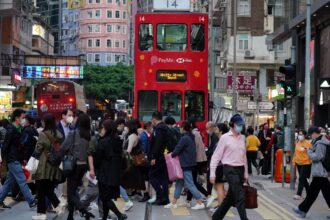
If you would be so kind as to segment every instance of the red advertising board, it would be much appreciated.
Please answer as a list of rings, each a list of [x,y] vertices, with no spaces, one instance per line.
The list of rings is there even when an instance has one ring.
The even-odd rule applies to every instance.
[[[247,71],[239,71],[236,78],[236,86],[238,93],[245,93],[249,94],[253,93],[254,88],[256,79],[256,74],[255,72]],[[228,72],[227,75],[227,89],[228,93],[232,93],[233,91],[233,79],[232,72]]]

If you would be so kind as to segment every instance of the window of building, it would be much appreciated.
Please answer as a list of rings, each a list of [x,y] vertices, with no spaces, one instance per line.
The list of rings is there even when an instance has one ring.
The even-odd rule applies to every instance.
[[[95,47],[100,47],[100,39],[96,39],[95,42]]]
[[[249,48],[249,35],[245,33],[240,33],[242,34],[238,34],[238,46],[239,50],[248,50]]]
[[[183,24],[161,24],[157,25],[157,48],[158,50],[171,51],[182,51],[186,50],[187,46],[187,26]]]
[[[202,24],[194,24],[192,25],[191,26],[191,31],[190,35],[191,37],[191,47],[192,51],[204,51],[205,47],[205,32],[204,34],[205,26]]]
[[[215,83],[214,88],[218,90],[225,90],[227,85],[227,83],[226,78],[222,77],[215,77]]]
[[[107,47],[111,48],[112,47],[112,43],[111,39],[107,39]]]
[[[180,121],[181,120],[182,104],[182,93],[180,92],[173,92],[166,91],[161,93],[161,110],[164,118],[167,118],[165,117],[169,116],[173,117],[176,121]]]
[[[116,63],[120,62],[120,55],[115,55],[115,61]]]
[[[120,30],[121,26],[120,25],[116,25],[115,27],[115,31],[118,33]]]
[[[109,24],[107,26],[107,32],[112,32],[112,26],[113,25]]]
[[[122,33],[125,34],[126,34],[126,25],[123,25],[122,28]]]
[[[106,61],[107,63],[111,63],[111,59],[112,61],[111,57],[111,53],[107,53],[106,56]]]
[[[127,1],[125,0],[123,0],[123,4],[126,5]]]
[[[285,11],[285,9],[283,0],[277,0],[276,2],[275,0],[275,4],[274,15],[277,17],[283,17],[285,13],[284,9]]]
[[[88,3],[91,4],[93,3],[93,0],[88,0]]]
[[[112,3],[112,0],[107,0],[107,3],[110,4]]]
[[[126,55],[122,55],[122,62],[125,63],[126,61]]]
[[[142,51],[151,51],[153,48],[153,25],[151,24],[140,24],[139,29],[139,40],[138,38],[139,49]]]
[[[100,0],[94,0],[96,1],[94,2],[99,4],[100,2]]]
[[[63,34],[61,35],[66,36],[68,35],[68,30],[67,29],[63,29]]]
[[[79,14],[75,14],[74,17],[74,21],[76,22],[78,20],[79,16]]]
[[[93,40],[92,39],[88,39],[88,47],[93,47]]]
[[[87,56],[87,61],[88,63],[92,63],[93,61],[93,54],[92,53],[88,53]]]
[[[115,11],[115,18],[119,19],[120,17],[120,11]]]
[[[116,4],[120,5],[120,0],[116,0]]]
[[[99,63],[100,61],[100,54],[95,54],[94,57],[94,61],[95,63]]]
[[[94,32],[93,31],[93,25],[92,24],[88,24],[87,26],[89,34],[90,33]]]
[[[101,11],[99,10],[95,10],[95,18],[100,18],[101,16]]]
[[[238,3],[237,8],[238,6],[238,16],[250,16],[251,12],[250,4],[250,0],[239,0]]]
[[[107,13],[107,18],[112,18],[112,10],[108,10]]]
[[[202,91],[187,91],[185,94],[185,119],[194,118],[198,121],[204,121],[205,117],[205,107],[204,92]]]
[[[126,11],[123,11],[123,19],[126,19]]]
[[[126,42],[127,41],[123,40],[122,45],[123,48],[126,48]]]
[[[115,43],[115,47],[118,48],[120,47],[120,43],[119,40],[116,40]]]
[[[140,121],[146,122],[151,121],[152,115],[152,113],[158,110],[157,108],[158,102],[157,91],[139,91],[138,94],[138,117]]]
[[[94,30],[96,33],[100,33],[100,25],[99,24],[95,24],[94,26]]]
[[[91,11],[87,11],[87,15],[88,19],[92,19],[93,17],[93,12]]]

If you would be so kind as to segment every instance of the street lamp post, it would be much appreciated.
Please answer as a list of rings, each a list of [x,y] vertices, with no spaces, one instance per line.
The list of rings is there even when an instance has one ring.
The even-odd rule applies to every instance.
[[[233,49],[233,72],[232,76],[233,84],[232,82],[233,92],[233,98],[232,109],[234,114],[237,113],[237,80],[236,82],[237,75],[236,50],[237,26],[237,0],[233,0],[233,8],[234,6],[233,14],[234,18],[233,27],[233,36],[234,40]]]
[[[305,116],[305,121],[304,126],[306,130],[309,128],[311,122],[310,121],[310,88],[311,80],[310,61],[310,51],[311,31],[311,0],[307,0],[306,7],[306,45],[305,72],[305,94],[304,98],[305,100],[304,104]]]

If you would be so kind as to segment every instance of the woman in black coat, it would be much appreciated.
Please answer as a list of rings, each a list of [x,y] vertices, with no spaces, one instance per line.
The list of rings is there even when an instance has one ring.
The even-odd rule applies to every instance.
[[[98,180],[99,194],[101,200],[103,204],[103,219],[106,220],[108,216],[109,209],[117,215],[118,220],[122,220],[127,219],[127,216],[121,213],[118,209],[112,199],[117,199],[120,195],[120,182],[122,163],[122,142],[120,138],[117,133],[117,126],[115,122],[111,120],[106,120],[103,124],[103,126],[106,131],[106,133],[104,137],[99,143],[96,150],[94,164],[96,171],[96,175]]]

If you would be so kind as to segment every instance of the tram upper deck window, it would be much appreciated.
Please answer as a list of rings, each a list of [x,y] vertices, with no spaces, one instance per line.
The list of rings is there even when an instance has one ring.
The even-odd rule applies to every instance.
[[[161,24],[157,25],[157,49],[161,51],[185,51],[187,48],[187,26],[183,24]]]
[[[153,112],[157,111],[157,103],[158,105],[157,92],[155,91],[139,91],[138,94],[138,114],[139,120],[144,122],[151,121],[152,115]]]
[[[152,51],[153,49],[153,40],[154,42],[153,33],[153,25],[151,24],[140,24],[139,29],[139,49],[142,51]]]
[[[161,97],[161,109],[164,119],[168,116],[169,116],[173,117],[176,121],[180,121],[181,119],[182,99],[182,95],[180,92],[166,91],[167,92],[162,92]]]
[[[204,92],[202,91],[187,91],[185,94],[185,119],[193,118],[197,121],[204,121],[205,119],[205,107]]]
[[[191,27],[191,34],[190,32],[191,40],[191,50],[194,51],[204,51],[205,47],[205,26],[202,24],[192,24]]]

